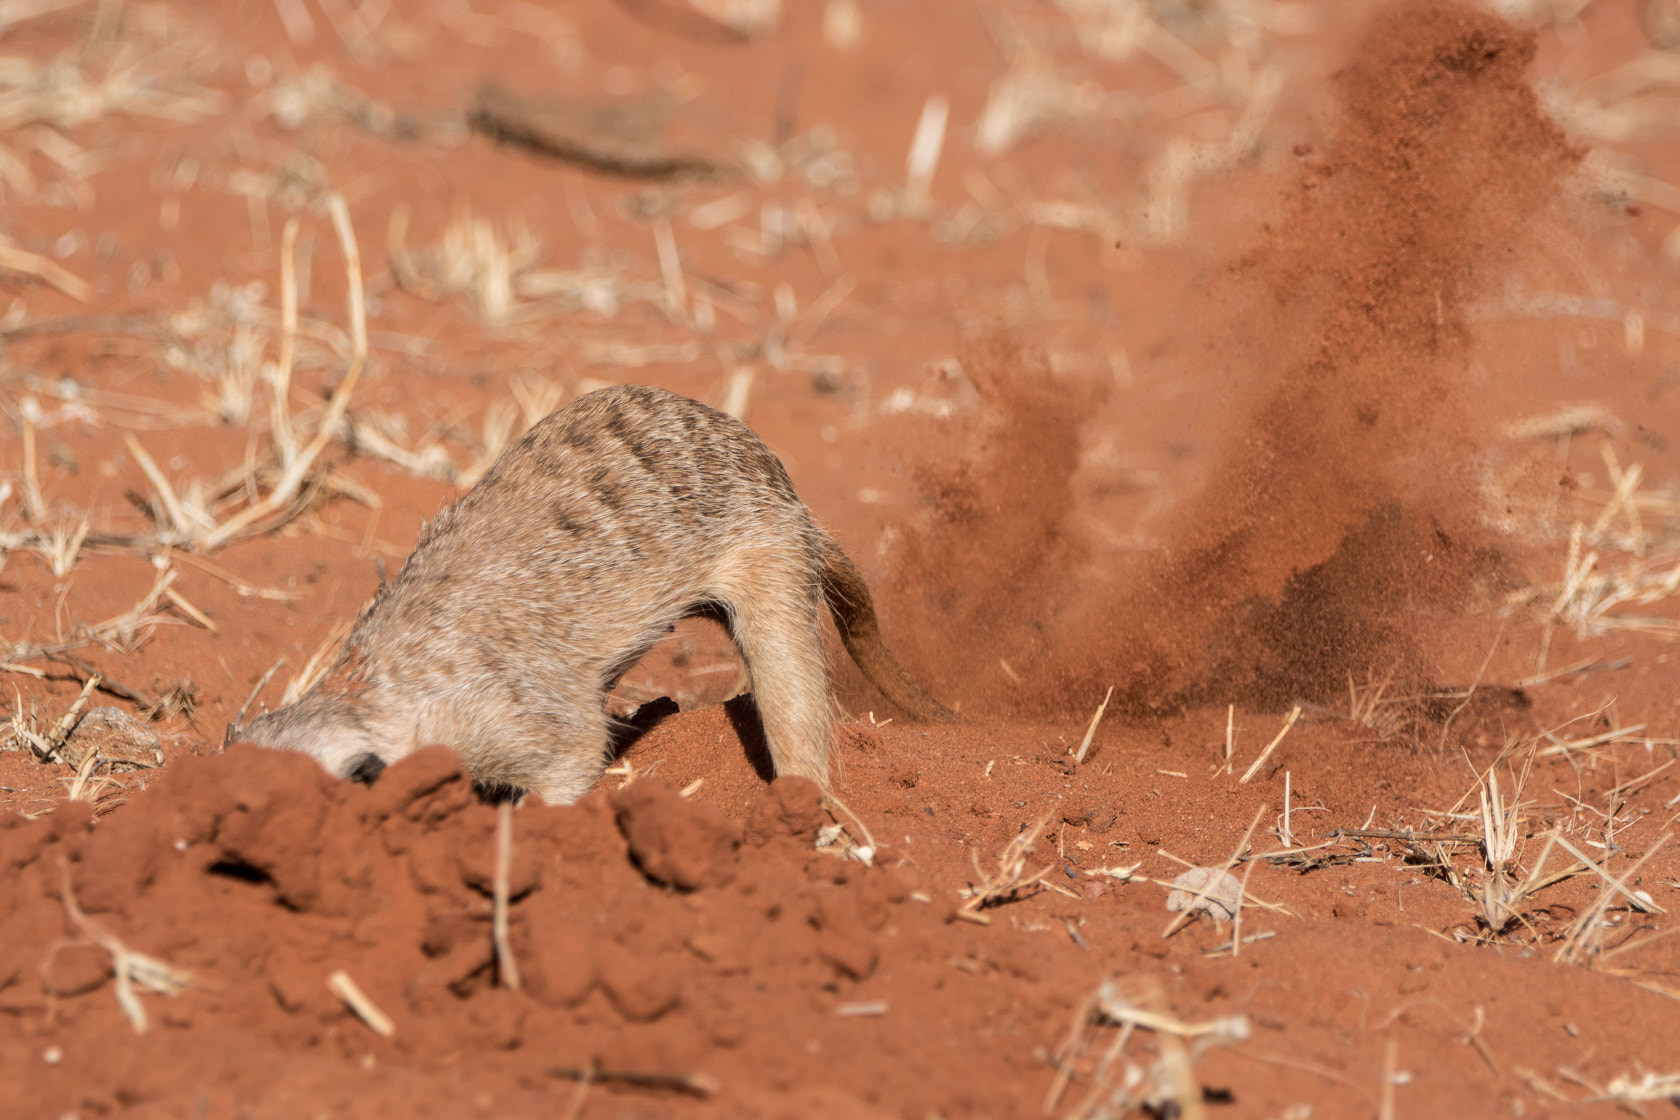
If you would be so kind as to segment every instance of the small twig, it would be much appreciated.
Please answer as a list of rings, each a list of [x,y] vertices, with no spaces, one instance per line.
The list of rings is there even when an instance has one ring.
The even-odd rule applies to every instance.
[[[1479,846],[1484,842],[1481,836],[1453,833],[1429,832],[1415,833],[1410,831],[1373,828],[1358,828],[1354,829],[1338,828],[1327,834],[1332,840],[1341,837],[1348,837],[1397,840],[1407,842],[1434,842],[1455,843]]]
[[[81,674],[83,684],[90,678],[99,678],[98,689],[143,708],[152,706],[156,701],[110,677],[83,659],[65,651],[46,651],[43,655],[50,660],[62,663]]]
[[[297,591],[287,591],[255,585],[199,556],[185,552],[175,552],[174,559],[185,562],[223,581],[233,588],[241,598],[255,597],[267,600],[290,602],[298,598]]]
[[[547,1076],[558,1079],[597,1083],[616,1083],[646,1088],[667,1089],[707,1098],[721,1090],[721,1083],[716,1077],[703,1073],[683,1073],[677,1074],[624,1070],[599,1069],[592,1067],[550,1067],[544,1071]]]
[[[1009,841],[997,859],[998,870],[990,875],[980,869],[977,851],[971,848],[971,858],[977,878],[984,881],[959,892],[968,896],[968,901],[955,913],[958,918],[988,925],[990,920],[978,912],[989,903],[1020,897],[1020,892],[1035,885],[1046,886],[1042,881],[1057,865],[1053,862],[1031,875],[1024,877],[1027,855],[1031,851],[1051,818],[1047,813],[1030,829],[1021,831]]]
[[[483,90],[467,115],[467,127],[496,143],[516,147],[541,157],[572,163],[601,173],[633,179],[661,180],[716,177],[726,174],[729,168],[697,155],[682,154],[670,155],[651,149],[641,150],[586,137],[545,130],[528,119],[522,119],[522,110],[494,88]]]

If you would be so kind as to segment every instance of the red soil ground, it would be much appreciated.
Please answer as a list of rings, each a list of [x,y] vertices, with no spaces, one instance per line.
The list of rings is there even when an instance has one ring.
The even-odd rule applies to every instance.
[[[0,769],[0,1116],[1256,1116],[1608,1115],[1680,1094],[1677,809],[1677,542],[1680,150],[1671,143],[1676,63],[1663,3],[1502,3],[1505,16],[1451,3],[790,4],[772,31],[731,31],[682,2],[393,6],[283,0],[202,8],[76,3],[0,28],[0,55],[59,67],[0,113],[10,307],[0,379],[0,673],[11,692]],[[246,697],[271,708],[495,446],[494,432],[606,381],[652,382],[745,413],[877,588],[886,634],[912,672],[969,718],[954,728],[904,724],[835,649],[835,802],[756,772],[757,724],[732,647],[712,623],[686,624],[614,692],[644,732],[581,805],[510,809],[506,959],[494,947],[498,818],[442,750],[421,752],[366,788],[329,780],[308,758],[222,744]],[[289,408],[307,435],[348,367],[345,264],[324,203],[345,197],[367,282],[370,359],[308,500],[281,525],[216,548],[166,547],[174,522],[128,435],[189,505],[232,517],[252,491],[201,498],[228,471],[272,486],[272,393],[261,364],[280,360],[281,228],[297,215],[300,316]],[[711,175],[629,178],[496,141],[468,127],[479,104],[620,164],[705,160]],[[99,704],[156,716],[157,752],[100,746],[80,727],[50,761],[38,751],[96,668]],[[1241,926],[1166,909],[1174,876],[1244,855]],[[950,127],[924,197],[903,161],[930,95],[948,98]],[[473,256],[467,207],[511,258],[512,291],[447,273]],[[171,995],[128,984],[136,953],[168,964],[185,984]],[[1008,88],[1038,92],[1036,128],[1003,130]],[[48,542],[87,519],[84,548],[55,576]],[[328,979],[342,971],[378,1011],[358,1015]],[[107,626],[175,572],[131,627]],[[112,100],[75,99],[78,72]]]

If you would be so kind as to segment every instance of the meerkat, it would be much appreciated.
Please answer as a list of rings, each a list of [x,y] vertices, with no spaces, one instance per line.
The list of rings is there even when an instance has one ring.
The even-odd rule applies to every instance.
[[[826,604],[853,661],[888,698],[918,721],[948,721],[956,718],[909,677],[882,641],[868,584],[840,548],[813,520],[776,455],[742,422],[695,401],[647,386],[621,386],[592,392],[553,412],[507,448],[480,482],[431,521],[400,573],[366,605],[331,670],[295,703],[253,720],[239,736],[260,746],[306,751],[333,775],[370,783],[388,765],[426,744],[450,745],[480,784],[534,791],[551,804],[571,803],[593,786],[608,762],[611,726],[604,695],[680,618],[707,613],[724,619],[744,660],[776,773],[804,776],[827,788],[831,698],[820,636],[820,608]]]

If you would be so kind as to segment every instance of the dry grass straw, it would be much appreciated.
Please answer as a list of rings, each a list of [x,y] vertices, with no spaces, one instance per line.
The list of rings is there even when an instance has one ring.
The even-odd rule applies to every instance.
[[[1385,1044],[1381,1083],[1379,1087],[1378,1102],[1378,1120],[1395,1120],[1395,1093],[1398,1050],[1398,1040],[1390,1037]]]
[[[91,524],[87,517],[60,517],[46,533],[34,533],[32,539],[26,539],[26,544],[46,560],[55,578],[64,578],[74,569],[83,546],[90,532]]]
[[[1631,890],[1628,885],[1643,866],[1667,845],[1673,834],[1665,832],[1617,878],[1606,870],[1607,859],[1595,860],[1567,838],[1561,825],[1549,830],[1532,868],[1522,875],[1518,848],[1525,831],[1522,821],[1522,796],[1536,759],[1543,756],[1539,738],[1529,741],[1526,757],[1508,798],[1502,791],[1497,768],[1518,749],[1512,742],[1477,780],[1474,788],[1482,834],[1477,839],[1484,864],[1480,875],[1459,874],[1439,841],[1431,845],[1435,868],[1476,907],[1477,919],[1494,941],[1520,925],[1534,941],[1553,936],[1559,943],[1553,958],[1556,962],[1587,965],[1620,949],[1605,950],[1606,912],[1617,902],[1643,914],[1665,912],[1648,894]],[[1559,935],[1535,926],[1528,911],[1529,901],[1547,888],[1585,873],[1600,879],[1600,891],[1595,900]],[[1610,790],[1607,817],[1628,794],[1644,786],[1667,768],[1667,764]],[[1574,861],[1558,870],[1547,871],[1553,851],[1565,852]],[[1443,816],[1454,818],[1469,794]],[[1626,942],[1619,948],[1636,947],[1636,943]],[[1413,852],[1423,851],[1413,842]]]
[[[1238,845],[1231,855],[1217,870],[1217,874],[1207,876],[1206,881],[1193,892],[1191,902],[1169,922],[1162,934],[1163,938],[1169,937],[1201,910],[1212,892],[1217,886],[1223,874],[1227,874],[1245,854],[1255,830],[1269,807],[1262,805],[1256,812]],[[1242,902],[1239,895],[1238,903],[1239,909]]]
[[[45,282],[64,294],[84,303],[93,301],[94,293],[92,286],[49,258],[8,245],[0,244],[0,271],[23,275]]]
[[[363,992],[346,970],[340,969],[331,973],[327,980],[327,988],[347,1005],[355,1015],[377,1034],[387,1039],[395,1035],[395,1023]]]
[[[397,439],[402,424],[399,419],[384,413],[371,411],[364,414],[355,427],[353,439],[356,450],[393,463],[413,476],[451,482],[460,481],[461,473],[434,433],[422,439],[413,450],[405,449]]]
[[[39,483],[35,425],[40,407],[31,398],[26,398],[21,409],[23,456],[23,475],[25,507],[31,519],[37,522],[45,518],[46,508]]]
[[[68,865],[65,865],[61,897],[68,916],[89,940],[110,954],[115,980],[115,995],[120,1007],[136,1034],[145,1034],[149,1027],[149,1020],[136,992],[136,988],[164,995],[177,995],[188,988],[199,986],[193,975],[162,960],[135,951],[96,923],[83,912],[73,893]]]
[[[332,664],[335,656],[349,634],[354,624],[354,620],[342,620],[336,623],[309,658],[303,667],[288,683],[281,700],[281,707],[286,707],[297,701],[325,676]]]
[[[498,807],[498,817],[493,888],[493,941],[498,973],[504,986],[516,991],[521,987],[518,965],[512,950],[508,924],[509,886],[513,848],[512,823],[513,804],[504,800]]]
[[[1555,731],[1547,731],[1543,737],[1552,744],[1539,752],[1542,757],[1564,756],[1568,757],[1577,753],[1605,748],[1621,742],[1638,741],[1648,725],[1641,723],[1622,727],[1618,727],[1581,739],[1568,740],[1560,738]]]
[[[1110,685],[1103,700],[1096,710],[1088,726],[1084,736],[1075,754],[1075,765],[1082,764],[1112,695],[1113,687]]]
[[[1672,833],[1665,832],[1617,879],[1612,879],[1600,868],[1559,837],[1558,844],[1600,875],[1608,889],[1602,889],[1595,901],[1570,925],[1553,959],[1560,963],[1587,964],[1604,952],[1605,924],[1604,917],[1610,906],[1620,897],[1633,908],[1645,912],[1660,910],[1648,897],[1643,898],[1628,889],[1627,885],[1645,864],[1672,840]]]
[[[1502,798],[1496,764],[1481,776],[1476,788],[1483,832],[1481,848],[1487,875],[1480,888],[1466,892],[1478,905],[1480,918],[1488,930],[1496,936],[1506,930],[1513,920],[1519,919],[1523,902],[1542,886],[1538,874],[1531,874],[1519,887],[1512,883],[1518,842],[1522,835],[1520,810],[1521,798],[1535,755],[1532,749],[1509,802]],[[1535,870],[1543,868],[1546,856],[1544,852]],[[1438,853],[1438,858],[1444,859],[1444,853]]]
[[[1011,838],[996,859],[996,867],[989,871],[981,869],[977,849],[970,847],[971,859],[977,881],[957,893],[967,899],[956,912],[957,918],[983,925],[990,923],[990,917],[980,912],[987,907],[1017,900],[1033,887],[1042,885],[1042,881],[1056,866],[1052,862],[1029,876],[1026,872],[1027,861],[1041,835],[1051,820],[1050,814],[1041,817],[1034,825]]]
[[[870,866],[879,850],[874,837],[863,820],[830,792],[825,795],[825,805],[833,817],[835,808],[845,816],[850,825],[850,830],[836,818],[835,823],[820,829],[815,846],[820,849],[836,849],[841,858],[851,858]]]
[[[1302,708],[1297,705],[1292,708],[1283,726],[1275,737],[1262,751],[1248,768],[1239,780],[1239,784],[1247,784],[1259,771],[1301,716]]]
[[[151,589],[128,610],[84,629],[85,636],[119,653],[131,652],[154,625],[176,621],[166,616],[153,613],[159,602],[178,577],[178,570],[171,566],[158,567]]]
[[[1417,730],[1421,716],[1419,701],[1415,696],[1393,696],[1388,693],[1393,684],[1393,674],[1391,672],[1379,680],[1369,673],[1363,685],[1356,683],[1351,672],[1348,676],[1349,704],[1348,719],[1372,730],[1380,740],[1387,741]]]
[[[943,94],[933,94],[927,98],[921,111],[906,162],[906,183],[902,207],[910,214],[925,213],[929,205],[929,193],[944,147],[949,111],[949,101]]]
[[[223,750],[236,741],[245,723],[245,719],[255,701],[273,677],[285,663],[285,659],[281,658],[272,665],[254,685],[241,705],[232,721],[227,725],[222,746]]]
[[[298,322],[294,252],[298,226],[290,222],[283,239],[280,359],[270,372],[261,372],[264,311],[258,304],[260,284],[236,290],[218,286],[208,307],[171,317],[175,338],[164,356],[170,365],[194,371],[219,387],[209,409],[223,423],[248,419],[258,379],[267,377],[273,389],[271,417],[275,464],[261,467],[250,461],[212,482],[195,480],[183,487],[172,482],[132,431],[124,434],[126,448],[150,484],[154,496],[149,502],[155,530],[147,534],[93,533],[85,516],[61,516],[50,522],[35,466],[35,427],[42,411],[33,397],[24,397],[19,409],[24,435],[23,506],[32,527],[24,531],[0,531],[0,551],[26,547],[40,554],[59,576],[70,572],[84,543],[91,540],[104,550],[147,551],[176,546],[206,551],[257,529],[251,526],[269,513],[275,516],[260,529],[272,529],[306,513],[314,501],[344,495],[377,509],[379,497],[330,470],[310,472],[325,443],[337,433],[367,350],[359,264],[344,204],[335,196],[328,203],[349,264],[352,329],[341,347],[350,359],[349,370],[328,406],[326,419],[309,446],[300,446],[289,404],[291,374],[299,336],[308,325]],[[203,422],[205,415],[94,390],[73,393],[44,382],[42,388],[97,418],[92,408],[109,406],[147,421],[145,428]],[[210,630],[216,625],[176,588],[161,591],[184,615]],[[202,358],[217,351],[203,336],[210,331],[231,332],[224,360]],[[247,596],[252,586],[214,569]],[[312,324],[313,334],[337,345],[323,324]],[[284,596],[282,592],[262,591],[264,597]]]
[[[1638,1115],[1644,1114],[1636,1108],[1639,1103],[1673,1102],[1680,1098],[1680,1073],[1660,1074],[1645,1071],[1635,1075],[1622,1074],[1612,1078],[1593,1099],[1606,1102],[1613,1102]]]
[[[21,696],[14,688],[15,710],[9,719],[12,731],[6,747],[11,750],[28,749],[42,762],[66,762],[62,754],[64,745],[91,695],[102,681],[96,673],[87,679],[78,695],[51,728],[43,733],[33,715],[24,713]]]
[[[1547,626],[1566,626],[1582,637],[1626,630],[1668,638],[1680,638],[1680,624],[1668,617],[1622,613],[1626,606],[1654,603],[1680,595],[1680,549],[1667,542],[1653,550],[1652,516],[1661,519],[1660,537],[1665,543],[1672,537],[1680,507],[1671,493],[1639,490],[1643,472],[1638,462],[1623,468],[1607,443],[1600,447],[1613,490],[1590,522],[1578,521],[1571,528],[1561,584],[1557,589],[1535,588],[1511,596],[1514,602],[1545,602]]]
[[[298,297],[296,275],[295,250],[299,227],[296,216],[288,219],[282,234],[280,259],[281,273],[281,338],[271,386],[271,409],[272,439],[278,451],[282,469],[290,469],[297,455],[297,446],[290,410],[291,377],[295,360],[298,325]]]

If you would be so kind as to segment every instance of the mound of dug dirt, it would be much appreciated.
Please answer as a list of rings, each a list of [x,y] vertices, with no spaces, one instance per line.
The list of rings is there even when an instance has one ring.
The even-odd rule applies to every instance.
[[[576,1091],[572,1070],[603,1070],[596,1093],[625,1092],[655,1108],[714,1095],[744,1115],[868,1116],[883,1093],[922,1112],[967,1091],[951,1083],[967,1065],[923,1044],[919,1060],[903,1061],[904,1035],[922,1015],[902,1013],[943,983],[905,979],[940,956],[930,944],[950,912],[914,901],[896,877],[813,849],[820,811],[816,787],[793,778],[766,787],[743,826],[649,778],[576,807],[526,806],[513,813],[509,934],[522,988],[504,986],[491,936],[498,810],[480,802],[452,753],[436,747],[392,767],[373,788],[332,781],[308,757],[239,746],[222,755],[180,761],[132,804],[97,825],[74,803],[40,819],[0,819],[0,1028],[11,1040],[0,1113],[10,1116],[98,1115],[140,1107],[145,1114],[288,1116],[336,1099],[360,1115],[555,1115]],[[185,975],[180,995],[130,994],[147,1030],[138,1036],[113,995],[113,953],[99,941],[158,958]],[[377,1010],[364,1022],[328,983],[342,970]],[[883,973],[894,973],[892,1015],[868,999]],[[648,1075],[639,1089],[611,1081],[619,1074]],[[388,1038],[369,1022],[388,1017]]]

